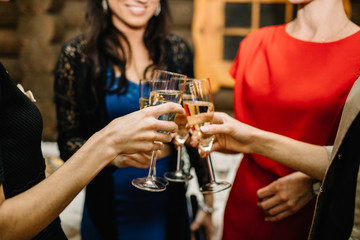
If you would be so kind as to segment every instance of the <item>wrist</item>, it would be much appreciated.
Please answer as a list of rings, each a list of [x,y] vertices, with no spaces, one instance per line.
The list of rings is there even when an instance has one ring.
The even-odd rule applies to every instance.
[[[208,214],[211,214],[215,212],[217,210],[212,206],[210,206],[205,203],[201,203],[200,205],[200,209],[204,212]]]
[[[81,149],[83,149],[96,160],[101,162],[102,164],[105,163],[104,167],[109,164],[112,161],[118,156],[118,154],[114,149],[116,148],[112,147],[113,143],[114,142],[110,142],[109,138],[104,137],[102,132],[101,131],[93,134],[86,142]],[[101,151],[98,150],[101,149]]]
[[[273,146],[273,140],[270,133],[260,130],[256,130],[250,135],[249,152],[249,153],[253,153],[262,155],[266,156],[266,154]]]

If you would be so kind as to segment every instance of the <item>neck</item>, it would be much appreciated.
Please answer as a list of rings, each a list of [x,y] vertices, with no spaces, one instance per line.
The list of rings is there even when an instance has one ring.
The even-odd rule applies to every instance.
[[[312,1],[306,4],[298,4],[297,18],[288,24],[285,31],[290,35],[296,38],[307,41],[318,42],[332,42],[346,37],[354,33],[358,30],[358,27],[350,21],[346,15],[342,1],[338,0],[315,0],[317,1]]]
[[[126,71],[126,78],[134,82],[138,83],[141,78],[142,80],[144,73],[145,69],[151,64],[151,60],[149,54],[149,52],[144,43],[144,38],[145,28],[140,29],[126,28],[121,30],[126,37],[130,46],[130,49],[127,49],[127,45],[124,41],[122,44],[125,48],[125,53],[127,58]],[[116,74],[120,76],[120,71],[115,69]]]

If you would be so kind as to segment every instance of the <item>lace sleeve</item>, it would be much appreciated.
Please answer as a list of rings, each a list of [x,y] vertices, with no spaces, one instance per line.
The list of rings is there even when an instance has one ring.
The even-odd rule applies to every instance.
[[[65,161],[73,155],[84,143],[86,139],[80,132],[79,128],[80,124],[79,116],[80,114],[79,107],[76,100],[76,80],[75,74],[77,70],[78,62],[85,62],[84,57],[81,57],[81,46],[80,42],[70,42],[62,47],[55,72],[55,79],[54,86],[57,124],[58,132],[58,142],[61,158]]]
[[[168,70],[174,72],[181,73],[186,75],[189,77],[194,77],[193,64],[193,55],[191,50],[189,46],[186,41],[174,34],[170,34],[168,38],[169,44],[169,49],[167,49],[171,54],[170,59],[168,65]]]

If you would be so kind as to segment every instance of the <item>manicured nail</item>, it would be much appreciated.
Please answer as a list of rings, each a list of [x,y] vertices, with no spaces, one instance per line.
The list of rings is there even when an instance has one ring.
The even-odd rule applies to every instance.
[[[209,130],[208,127],[204,126],[203,126],[200,128],[202,132],[207,132]]]

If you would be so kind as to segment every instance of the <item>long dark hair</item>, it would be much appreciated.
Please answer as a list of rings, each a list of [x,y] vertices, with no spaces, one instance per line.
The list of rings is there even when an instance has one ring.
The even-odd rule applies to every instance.
[[[87,53],[92,66],[90,75],[95,85],[99,84],[104,72],[107,71],[106,66],[110,67],[112,74],[112,81],[104,88],[110,92],[116,92],[121,94],[127,91],[128,85],[128,81],[126,78],[126,66],[127,60],[124,47],[119,39],[123,39],[130,51],[130,59],[131,57],[131,50],[130,45],[126,37],[122,32],[115,28],[112,22],[110,9],[104,11],[102,4],[102,0],[89,0],[86,18],[88,25],[88,30],[86,35],[87,47]],[[150,58],[153,63],[147,67],[144,73],[144,78],[148,69],[157,68],[164,68],[166,60],[164,46],[171,22],[171,15],[167,0],[160,0],[161,6],[161,11],[158,16],[154,16],[150,19],[144,34],[144,43],[149,52]],[[115,80],[114,65],[120,69],[121,74],[118,87],[110,91],[110,86],[112,86]],[[101,64],[100,59],[106,59],[106,64]]]

